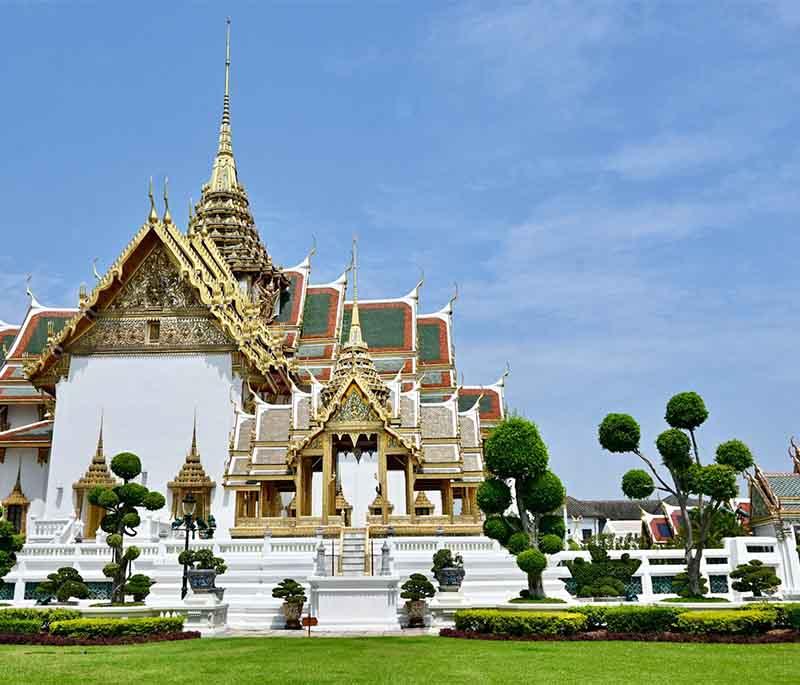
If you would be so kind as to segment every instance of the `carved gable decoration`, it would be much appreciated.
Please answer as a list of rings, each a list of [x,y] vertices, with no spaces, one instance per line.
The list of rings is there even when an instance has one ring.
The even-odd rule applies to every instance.
[[[102,310],[90,329],[69,346],[69,351],[77,354],[187,350],[219,349],[233,344],[218,325],[192,285],[185,279],[168,254],[164,245],[158,245],[147,257],[106,308]]]
[[[337,411],[330,418],[328,421],[338,423],[377,422],[382,421],[367,399],[355,386],[351,386],[345,395]]]
[[[163,245],[159,245],[148,256],[129,281],[125,284],[109,306],[109,310],[166,309],[183,309],[204,307],[193,287],[181,276],[180,272],[168,255]]]

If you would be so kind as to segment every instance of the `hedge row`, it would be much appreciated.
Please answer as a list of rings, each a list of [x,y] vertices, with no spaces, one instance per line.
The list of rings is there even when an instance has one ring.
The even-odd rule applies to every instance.
[[[57,636],[86,639],[105,638],[139,637],[179,632],[183,629],[184,617],[165,617],[157,618],[106,619],[98,618],[85,618],[53,622],[50,626],[50,633]]]
[[[40,629],[45,631],[52,622],[59,621],[70,620],[80,618],[82,614],[79,610],[58,608],[48,609],[24,608],[12,608],[8,609],[0,609],[0,624],[2,625],[24,621],[31,621],[37,623],[39,627],[36,632]],[[0,630],[0,632],[15,632],[13,631]]]
[[[482,610],[459,610],[455,616],[455,625],[458,630],[519,636],[533,634],[553,636],[574,634],[586,628],[586,617],[580,614],[564,611],[551,612]]]
[[[548,636],[571,635],[579,632],[605,630],[612,634],[643,634],[680,633],[697,636],[712,635],[732,635],[745,636],[760,635],[776,628],[800,629],[800,604],[770,606],[761,605],[737,609],[711,610],[692,610],[663,606],[614,607],[584,606],[556,612],[539,612],[505,611],[486,609],[463,610],[455,614],[455,630],[474,633],[516,636]]]

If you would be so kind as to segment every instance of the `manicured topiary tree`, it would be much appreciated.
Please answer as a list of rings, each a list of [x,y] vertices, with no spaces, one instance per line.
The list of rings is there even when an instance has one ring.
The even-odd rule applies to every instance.
[[[640,426],[630,415],[614,413],[607,415],[599,426],[598,435],[601,446],[612,453],[633,453],[645,464],[646,469],[634,469],[627,472],[622,479],[622,492],[631,499],[642,499],[648,497],[656,490],[673,495],[681,510],[683,522],[690,522],[689,507],[690,498],[696,497],[698,501],[695,525],[685,525],[684,548],[689,596],[700,596],[704,593],[701,582],[700,565],[704,548],[706,548],[717,512],[738,494],[737,477],[753,465],[753,457],[748,447],[738,439],[722,443],[716,450],[715,463],[702,465],[695,432],[707,420],[708,412],[702,398],[695,392],[684,392],[672,397],[667,404],[665,418],[670,427],[657,437],[656,446],[662,460],[662,470],[640,449]]]
[[[16,552],[20,551],[24,544],[24,536],[18,534],[12,523],[3,517],[3,510],[0,506],[0,581],[2,581],[3,577],[10,572],[16,562]]]
[[[126,585],[133,581],[133,577],[129,579],[129,565],[140,555],[140,550],[134,546],[124,549],[124,537],[135,536],[141,519],[137,509],[142,508],[152,511],[161,509],[165,503],[165,497],[157,492],[148,490],[145,486],[132,482],[142,471],[140,457],[128,452],[124,452],[116,455],[111,462],[111,471],[123,480],[123,484],[111,488],[100,486],[93,488],[88,495],[89,502],[106,510],[106,514],[100,524],[102,530],[108,534],[106,541],[113,551],[112,563],[106,565],[103,570],[104,575],[112,579],[112,588],[111,599],[112,603],[124,603],[126,594],[135,594],[141,597],[144,583],[140,580],[132,585]]]
[[[565,498],[565,489],[559,478],[548,468],[548,450],[534,423],[521,417],[513,416],[498,424],[487,439],[484,449],[486,467],[490,475],[480,486],[477,493],[477,504],[487,516],[484,526],[484,534],[502,544],[508,551],[516,556],[518,566],[528,575],[529,597],[543,598],[542,572],[546,567],[545,554],[552,554],[562,550],[565,528],[562,518],[554,513],[561,507]],[[513,501],[517,513],[510,513]]]
[[[286,627],[290,629],[300,629],[300,618],[304,604],[307,600],[304,587],[294,579],[286,578],[279,583],[272,591],[272,597],[283,599],[284,603],[282,609],[286,622]]]
[[[227,569],[226,561],[223,558],[214,556],[212,549],[203,548],[198,550],[186,550],[180,553],[178,560],[179,565],[186,565],[193,569],[214,570],[217,576],[225,573]]]
[[[748,563],[738,565],[736,569],[730,573],[730,577],[736,580],[732,584],[732,588],[739,592],[752,592],[754,597],[761,597],[765,594],[772,596],[782,581],[775,573],[774,567],[765,566],[761,560],[753,560]]]
[[[641,561],[637,559],[631,559],[629,554],[625,553],[618,559],[611,559],[606,550],[594,544],[589,544],[591,563],[579,557],[566,563],[577,586],[576,594],[580,597],[618,597],[626,595],[626,587],[633,575],[639,568]]]
[[[85,599],[89,598],[89,591],[80,573],[72,567],[61,567],[54,573],[49,574],[46,581],[39,584],[36,589],[36,594],[46,602],[55,597],[59,603],[66,603],[70,598]]]

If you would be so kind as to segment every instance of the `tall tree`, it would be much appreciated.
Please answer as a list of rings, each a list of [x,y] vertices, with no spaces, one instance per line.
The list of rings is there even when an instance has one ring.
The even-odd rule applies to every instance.
[[[562,517],[552,513],[564,503],[565,489],[560,480],[548,467],[548,450],[534,422],[513,415],[496,426],[486,441],[484,449],[486,468],[490,475],[479,487],[477,494],[478,505],[487,516],[484,526],[485,534],[501,543],[508,551],[516,556],[518,565],[528,577],[528,590],[531,597],[544,598],[542,573],[546,566],[545,554],[555,553],[563,549],[564,525]],[[511,513],[512,503],[517,513]]]
[[[137,535],[136,529],[142,521],[136,508],[142,507],[151,511],[159,510],[165,505],[165,499],[163,495],[131,481],[142,473],[141,462],[138,456],[124,451],[113,458],[110,466],[113,473],[123,480],[123,484],[111,488],[98,486],[90,491],[88,498],[90,503],[106,510],[106,514],[101,521],[101,529],[108,534],[106,541],[113,553],[112,562],[104,567],[103,574],[112,579],[112,603],[124,603],[126,594],[141,594],[141,577],[134,584],[129,583],[129,565],[140,555],[140,550],[133,545],[124,550],[124,537]]]
[[[648,498],[656,490],[673,496],[680,508],[684,525],[683,543],[690,594],[699,597],[703,594],[700,571],[703,551],[709,541],[717,512],[738,494],[737,477],[753,465],[753,457],[748,447],[740,440],[730,440],[719,445],[716,451],[715,463],[703,465],[701,461],[696,432],[709,416],[703,398],[694,392],[683,392],[672,397],[667,404],[665,418],[670,428],[660,434],[655,443],[662,460],[663,469],[659,469],[640,449],[640,426],[630,415],[614,413],[607,415],[599,427],[598,435],[601,446],[612,453],[634,453],[645,465],[647,470],[634,468],[623,475],[622,482],[623,494],[632,499]],[[689,512],[690,500],[697,497],[697,506],[693,526]]]

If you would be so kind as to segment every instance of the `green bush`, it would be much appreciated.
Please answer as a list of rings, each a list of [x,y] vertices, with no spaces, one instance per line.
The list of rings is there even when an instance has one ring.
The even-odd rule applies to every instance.
[[[770,604],[763,602],[761,603],[754,603],[749,606],[747,610],[758,609],[763,609],[775,612],[776,615],[775,628],[792,628],[800,631],[800,603],[780,603]]]
[[[40,621],[36,619],[0,619],[0,634],[34,634],[39,633],[42,629],[42,625]]]
[[[144,636],[182,631],[184,621],[183,617],[165,617],[161,618],[102,619],[87,618],[54,622],[50,626],[50,632],[54,635],[76,638],[106,638]]]
[[[752,635],[764,633],[775,626],[777,619],[777,614],[774,610],[766,609],[745,609],[740,610],[688,611],[681,613],[676,622],[676,629],[681,632],[699,635],[704,635],[713,633],[722,634]]]
[[[58,621],[70,620],[80,618],[82,614],[79,610],[58,608],[50,609],[20,608],[0,609],[0,622],[4,623],[9,621],[30,620],[37,621],[42,630],[46,630],[51,623]]]
[[[547,636],[568,635],[584,630],[587,622],[586,617],[578,613],[563,611],[544,612],[534,611],[505,611],[482,609],[457,611],[455,615],[455,626],[457,630],[515,636],[543,635]]]
[[[673,607],[647,606],[639,606],[623,607],[609,607],[605,613],[605,623],[610,633],[638,633],[663,632],[672,630],[681,611]]]
[[[598,630],[606,627],[606,612],[611,607],[603,606],[584,605],[584,606],[570,608],[571,612],[579,613],[585,616],[587,620],[586,626],[586,630]]]

